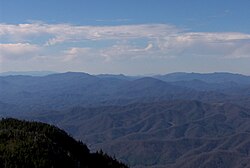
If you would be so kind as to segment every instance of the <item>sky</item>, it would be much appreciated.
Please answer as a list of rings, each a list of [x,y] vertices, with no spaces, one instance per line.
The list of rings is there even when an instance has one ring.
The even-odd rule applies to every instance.
[[[76,71],[98,74],[105,73],[135,75],[162,74],[174,72],[198,72],[202,73],[215,72],[229,72],[250,75],[250,0],[244,0],[59,0],[0,0],[0,72],[13,71],[55,71],[59,72]]]

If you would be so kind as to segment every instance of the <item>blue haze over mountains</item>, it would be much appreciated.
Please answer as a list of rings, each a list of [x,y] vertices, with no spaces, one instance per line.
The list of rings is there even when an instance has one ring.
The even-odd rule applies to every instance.
[[[93,149],[103,148],[107,153],[115,156],[132,167],[170,167],[174,168],[181,167],[187,168],[200,166],[205,168],[212,167],[224,167],[231,168],[250,167],[250,76],[228,73],[211,73],[207,74],[193,73],[173,73],[164,75],[146,76],[131,76],[106,74],[98,75],[91,75],[86,73],[76,72],[59,73],[48,72],[44,73],[3,74],[0,78],[0,117],[13,117],[41,121],[57,125],[67,131],[76,138],[90,144]]]

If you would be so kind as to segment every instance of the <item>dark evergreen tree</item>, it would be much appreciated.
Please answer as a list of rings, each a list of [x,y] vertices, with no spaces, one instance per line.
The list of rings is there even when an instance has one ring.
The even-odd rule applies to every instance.
[[[115,159],[111,157],[104,153],[91,153],[86,145],[79,141],[78,142],[71,137],[65,132],[61,130],[54,126],[37,122],[30,122],[13,119],[7,118],[9,119],[2,119],[0,122],[0,168],[25,168],[29,167],[36,168],[64,168],[62,167],[71,168],[95,168],[99,167],[108,168],[125,168],[128,167],[119,162]]]

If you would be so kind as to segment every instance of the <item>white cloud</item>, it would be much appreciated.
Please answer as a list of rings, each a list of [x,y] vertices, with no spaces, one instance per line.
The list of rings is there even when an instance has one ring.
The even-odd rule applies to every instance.
[[[35,23],[30,24],[22,24],[14,25],[4,24],[0,24],[0,36],[5,36],[11,39],[21,38],[25,39],[29,39],[29,37],[36,36],[41,36],[45,34],[52,36],[45,44],[52,45],[62,42],[69,41],[92,40],[99,40],[118,39],[116,40],[125,39],[148,38],[157,38],[165,35],[179,32],[180,30],[175,27],[170,25],[158,24],[132,25],[110,26],[75,26],[68,24],[55,24]]]
[[[240,58],[250,58],[250,41],[249,43],[241,45],[234,49],[230,54],[225,57],[227,58],[231,58],[235,59]]]
[[[4,60],[8,60],[15,59],[13,60],[19,59],[23,59],[27,58],[31,56],[33,56],[39,51],[39,47],[37,45],[33,45],[28,43],[18,43],[14,44],[0,44],[0,56],[2,63]]]
[[[143,50],[148,51],[153,48],[153,44],[148,44],[148,46]]]
[[[85,57],[86,55],[89,56],[90,52],[91,49],[89,48],[78,48],[74,47],[64,51],[63,60],[64,61],[66,62],[71,61],[77,58],[81,57]]]
[[[210,55],[211,56],[222,57],[226,58],[228,56],[237,55],[233,54],[240,48],[245,45],[250,45],[250,34],[234,33],[206,33],[202,32],[196,33],[189,32],[185,32],[175,36],[168,36],[160,38],[157,43],[160,49],[164,53],[173,55],[178,56],[185,56],[192,55],[201,56],[206,56]],[[239,55],[235,58],[240,58],[242,54],[250,56],[246,51],[246,53],[242,52],[238,52]],[[247,50],[242,50],[245,51]]]
[[[141,58],[146,57],[150,57],[151,54],[155,54],[156,52],[153,46],[153,44],[149,43],[146,47],[142,47],[134,46],[127,44],[117,44],[110,47],[99,50],[98,53],[100,56],[104,57],[106,61],[118,60],[127,59]]]
[[[250,34],[246,34],[237,32],[193,32],[176,27],[172,25],[162,24],[123,25],[115,26],[81,26],[66,24],[50,24],[39,22],[24,24],[0,24],[0,38],[16,44],[1,44],[1,57],[6,57],[18,58],[17,55],[21,56],[35,54],[34,51],[37,52],[38,48],[36,40],[42,40],[44,45],[40,47],[47,55],[61,55],[62,53],[58,49],[54,49],[53,54],[50,54],[48,48],[52,49],[54,45],[66,44],[60,50],[64,50],[63,55],[61,58],[65,62],[74,60],[78,58],[85,59],[92,57],[95,59],[114,60],[137,58],[152,57],[156,58],[183,57],[197,56],[204,57],[211,56],[221,58],[242,58],[249,57]],[[91,42],[93,46],[74,46],[75,43],[80,43],[82,42]],[[102,47],[97,47],[92,43],[101,42],[107,44]],[[144,43],[133,43],[138,40]],[[109,44],[109,40],[113,40],[113,42]],[[0,44],[5,42],[0,40]],[[69,47],[66,46],[70,43]],[[20,50],[20,52],[15,51]]]

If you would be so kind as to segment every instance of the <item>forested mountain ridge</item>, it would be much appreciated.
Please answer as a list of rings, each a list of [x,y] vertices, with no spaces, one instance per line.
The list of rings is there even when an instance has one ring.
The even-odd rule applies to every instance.
[[[66,72],[68,73],[57,74],[53,74],[45,76],[21,76],[23,75],[6,76],[0,77],[0,114],[5,113],[18,115],[30,111],[43,112],[48,109],[59,110],[80,105],[83,106],[91,106],[93,107],[107,105],[125,105],[138,102],[155,102],[165,100],[185,99],[186,100],[196,100],[209,102],[236,101],[241,97],[249,94],[250,82],[250,77],[234,74],[226,74],[227,77],[227,82],[221,82],[217,76],[214,80],[215,75],[224,76],[221,74],[201,75],[189,74],[186,82],[177,76],[175,81],[168,82],[161,80],[159,76],[153,77],[130,77],[119,75],[91,75],[86,73]],[[211,78],[209,84],[205,79],[205,77]],[[11,106],[12,110],[8,110],[7,106]],[[238,84],[236,79],[238,79],[240,79]],[[192,77],[190,81],[190,76]],[[4,104],[5,106],[1,108]]]
[[[72,168],[94,168],[98,167],[115,168],[126,168],[127,166],[119,162],[115,159],[101,152],[91,153],[86,145],[79,141],[77,142],[72,138],[65,132],[55,127],[50,125],[37,122],[30,122],[13,119],[7,118],[9,119],[2,119],[0,122],[0,167],[3,168],[24,168],[28,167],[37,168],[59,168],[63,167]]]
[[[231,166],[225,166],[228,168],[238,168],[243,161],[249,159],[250,141],[250,110],[230,103],[222,104],[216,104],[204,103],[197,101],[176,100],[174,101],[168,101],[148,103],[137,103],[124,106],[108,106],[91,108],[77,107],[61,112],[52,112],[26,117],[31,119],[35,118],[38,120],[56,124],[75,135],[78,139],[82,139],[89,144],[95,149],[101,148],[110,153],[114,154],[124,162],[128,163],[134,167],[158,167],[158,166],[175,168],[188,166],[191,167],[202,162],[203,154],[213,158],[213,154],[220,155],[221,159],[220,164],[223,165],[229,162],[225,159],[230,156],[230,160]],[[217,166],[211,166],[217,162],[215,158],[209,161],[204,167],[210,167],[217,168]],[[186,162],[192,158],[193,162],[179,166],[180,162]],[[237,155],[237,160],[232,158]]]
[[[0,77],[0,116],[7,117],[17,117],[23,119],[40,121],[56,125],[65,130],[77,139],[81,140],[90,145],[92,151],[101,149],[133,167],[139,168],[164,167],[177,168],[181,167],[188,168],[196,167],[207,168],[238,168],[249,167],[250,131],[250,77],[238,74],[222,73],[203,74],[187,73],[176,73],[162,76],[140,77],[134,77],[122,75],[92,75],[84,73],[69,72],[60,74],[53,74],[46,76],[10,76]]]

